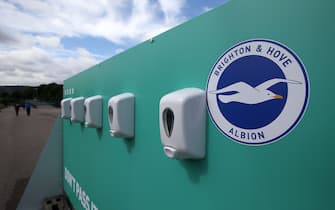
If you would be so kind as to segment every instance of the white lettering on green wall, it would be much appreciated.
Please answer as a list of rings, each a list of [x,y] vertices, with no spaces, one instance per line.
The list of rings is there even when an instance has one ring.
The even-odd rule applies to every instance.
[[[72,190],[72,191],[75,195],[75,196],[81,204],[84,209],[87,210],[98,210],[98,208],[94,203],[89,197],[87,193],[84,190],[79,183],[65,166],[64,169],[64,177],[67,184],[68,182],[68,184]]]
[[[74,94],[75,91],[74,88],[67,88],[65,89],[64,90],[64,96],[66,96]]]

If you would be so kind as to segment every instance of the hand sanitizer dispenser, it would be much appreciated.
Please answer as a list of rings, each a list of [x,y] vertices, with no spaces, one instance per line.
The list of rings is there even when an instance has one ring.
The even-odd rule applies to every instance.
[[[85,125],[86,127],[97,128],[101,128],[102,126],[102,96],[98,95],[99,96],[95,96],[87,98],[84,102],[85,121]]]
[[[61,103],[61,118],[66,119],[70,119],[71,117],[71,106],[70,101],[71,103],[72,98],[66,98],[62,100]]]
[[[110,132],[111,136],[126,138],[133,138],[134,136],[134,110],[135,96],[131,93],[124,93],[110,98],[108,102],[109,123],[110,127]]]
[[[71,100],[71,121],[74,122],[83,123],[84,121],[84,97],[79,97]]]
[[[170,158],[179,159],[200,159],[205,157],[206,147],[206,110],[205,93],[203,90],[196,88],[185,88],[168,94],[161,98],[159,114],[160,118],[160,134],[165,154]]]

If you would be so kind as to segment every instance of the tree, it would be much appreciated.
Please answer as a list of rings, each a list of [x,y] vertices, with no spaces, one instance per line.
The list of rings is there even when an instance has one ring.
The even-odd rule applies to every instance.
[[[38,98],[41,100],[45,101],[50,102],[57,106],[60,106],[60,102],[63,96],[63,85],[59,85],[55,83],[50,83],[52,84],[45,85],[41,85],[37,88]]]
[[[17,101],[18,100],[22,100],[23,95],[21,91],[15,90],[17,91],[14,91],[11,95],[12,98]]]
[[[3,104],[7,107],[9,104],[10,100],[10,96],[8,92],[2,92],[0,96],[0,104]]]
[[[26,99],[31,99],[36,98],[37,94],[36,88],[30,87],[28,87],[24,89],[23,94],[23,98]]]

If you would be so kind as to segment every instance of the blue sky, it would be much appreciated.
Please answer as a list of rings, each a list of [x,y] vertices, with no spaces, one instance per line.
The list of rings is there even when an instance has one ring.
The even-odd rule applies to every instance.
[[[89,3],[77,0],[10,0],[0,2],[0,57],[0,85],[36,85],[54,82],[61,83],[65,79],[82,71],[149,38],[159,34],[203,13],[223,4],[226,0],[110,0],[96,0]]]

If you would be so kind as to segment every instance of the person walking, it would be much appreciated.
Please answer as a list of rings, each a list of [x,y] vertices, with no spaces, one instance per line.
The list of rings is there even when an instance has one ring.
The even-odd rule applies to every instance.
[[[17,117],[19,114],[20,105],[19,104],[15,104],[14,107],[16,115]]]
[[[25,103],[25,107],[27,115],[28,116],[30,116],[31,108],[31,104],[28,102]]]

